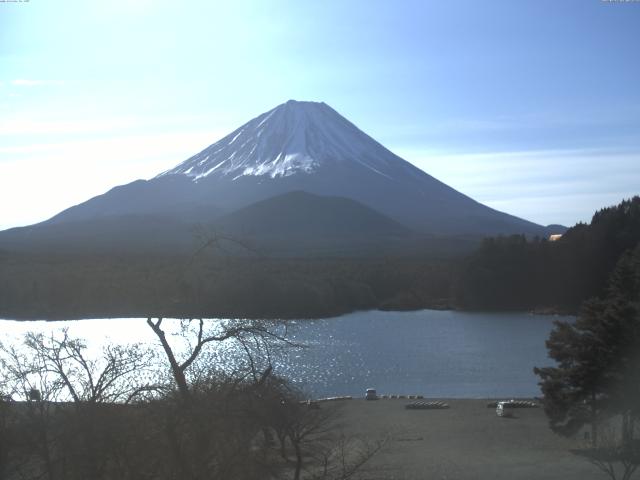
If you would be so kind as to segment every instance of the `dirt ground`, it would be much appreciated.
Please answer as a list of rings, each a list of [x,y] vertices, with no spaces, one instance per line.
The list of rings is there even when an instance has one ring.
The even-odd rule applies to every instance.
[[[549,428],[542,408],[528,409],[513,409],[513,418],[496,417],[495,409],[487,408],[488,400],[445,400],[451,407],[446,410],[408,410],[403,407],[412,400],[384,399],[374,401],[354,400],[340,402],[345,433],[366,437],[372,440],[387,438],[384,448],[365,466],[364,477],[371,479],[413,480],[418,479],[464,480],[477,479],[533,479],[537,480],[552,479],[575,480],[606,479],[605,475],[585,460],[571,453],[571,449],[577,447],[582,441],[565,439],[554,434]]]

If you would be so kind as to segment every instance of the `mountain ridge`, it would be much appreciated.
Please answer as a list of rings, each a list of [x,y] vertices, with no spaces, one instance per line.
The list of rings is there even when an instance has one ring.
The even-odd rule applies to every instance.
[[[352,200],[420,235],[451,236],[476,236],[519,234],[544,236],[548,234],[546,227],[490,208],[446,185],[387,149],[325,103],[319,102],[302,102],[290,100],[256,117],[188,159],[148,180],[139,180],[115,187],[103,194],[66,209],[45,222],[29,227],[31,236],[37,235],[46,225],[71,223],[78,229],[84,221],[90,229],[103,218],[117,231],[116,217],[123,217],[121,237],[131,225],[131,217],[162,219],[181,224],[213,224],[217,218],[289,192],[303,192],[321,197],[337,197]]]

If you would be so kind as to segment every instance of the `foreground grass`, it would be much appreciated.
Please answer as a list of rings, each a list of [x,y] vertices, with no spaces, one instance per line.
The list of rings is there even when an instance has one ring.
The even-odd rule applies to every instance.
[[[371,479],[454,479],[458,480],[485,479],[531,479],[542,480],[547,479],[584,480],[604,478],[603,474],[583,459],[571,453],[571,449],[581,446],[580,439],[567,439],[557,436],[549,428],[542,408],[514,410],[514,418],[498,418],[494,409],[487,408],[487,400],[446,400],[451,408],[446,410],[407,410],[403,407],[409,400],[387,400],[367,401],[358,399],[345,402],[342,408],[345,432],[367,438],[389,437],[384,447],[365,467],[364,477]]]

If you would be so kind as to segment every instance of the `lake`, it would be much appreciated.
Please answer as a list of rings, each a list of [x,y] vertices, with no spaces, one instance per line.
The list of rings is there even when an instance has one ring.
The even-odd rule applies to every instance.
[[[376,388],[378,393],[399,394],[420,394],[431,397],[465,398],[530,397],[541,394],[532,367],[553,365],[547,355],[545,343],[555,319],[569,320],[573,317],[544,316],[521,313],[478,313],[451,311],[422,310],[411,312],[386,312],[374,311],[358,312],[330,319],[290,321],[289,338],[307,347],[288,350],[275,359],[275,372],[288,378],[314,396],[354,395],[362,396],[366,388]],[[143,342],[156,344],[157,340],[143,319],[97,319],[62,322],[23,322],[0,320],[4,342],[17,337],[27,331],[49,331],[68,326],[71,335],[84,338],[92,349],[107,341],[121,343]]]

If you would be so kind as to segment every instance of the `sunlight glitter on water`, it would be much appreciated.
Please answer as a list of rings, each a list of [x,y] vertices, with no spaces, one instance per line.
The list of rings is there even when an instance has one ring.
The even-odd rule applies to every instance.
[[[376,387],[380,393],[405,394],[421,394],[430,396],[472,398],[507,396],[512,397],[527,397],[539,395],[537,380],[532,371],[533,367],[551,364],[544,343],[557,317],[541,316],[519,313],[477,313],[423,310],[414,312],[358,312],[331,319],[290,321],[287,325],[288,338],[304,347],[272,352],[274,370],[314,396],[359,395],[368,387]],[[85,339],[90,352],[95,356],[107,342],[122,344],[141,343],[159,346],[157,339],[143,318],[120,318],[55,322],[38,321],[34,322],[0,321],[4,341],[20,342],[21,335],[29,331],[48,333],[68,327],[70,335]],[[233,370],[243,362],[242,350],[236,345],[228,343],[217,349],[211,360],[219,368]],[[180,321],[167,319],[163,324],[173,335],[179,332]],[[170,336],[171,342],[178,342],[180,337]],[[207,320],[215,324],[222,320]]]

